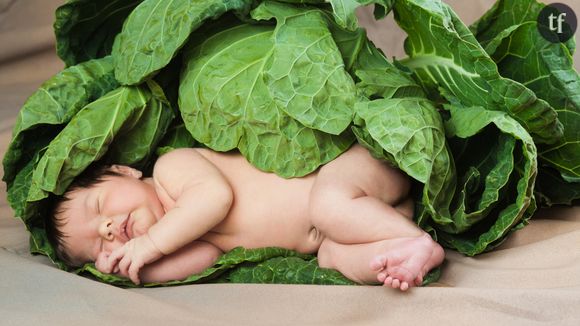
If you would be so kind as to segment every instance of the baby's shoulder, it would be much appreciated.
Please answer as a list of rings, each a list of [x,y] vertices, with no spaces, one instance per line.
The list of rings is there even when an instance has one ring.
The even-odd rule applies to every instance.
[[[198,148],[178,148],[166,153],[159,157],[155,163],[154,167],[154,171],[159,169],[164,170],[170,170],[179,167],[190,166],[198,164],[198,161],[203,161],[207,160]]]
[[[216,164],[216,155],[212,150],[201,148],[180,148],[171,151],[161,156],[155,163],[153,171],[153,178],[171,180],[176,182],[180,181],[197,180],[208,180],[221,177],[220,164]]]

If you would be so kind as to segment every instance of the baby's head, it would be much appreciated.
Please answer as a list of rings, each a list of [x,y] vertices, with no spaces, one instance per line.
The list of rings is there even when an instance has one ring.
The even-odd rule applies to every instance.
[[[146,233],[150,226],[156,223],[164,214],[163,207],[157,195],[153,182],[151,178],[141,178],[141,172],[130,167],[119,165],[92,167],[83,172],[69,187],[64,195],[55,200],[46,220],[46,230],[49,242],[55,250],[58,258],[68,265],[76,267],[88,262],[95,262],[99,259],[103,259],[115,249],[120,247],[126,242],[133,238]]]

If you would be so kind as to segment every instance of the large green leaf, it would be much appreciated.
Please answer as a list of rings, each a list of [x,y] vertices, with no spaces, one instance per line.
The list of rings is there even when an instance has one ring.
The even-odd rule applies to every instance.
[[[120,32],[123,23],[128,14],[143,0],[69,0],[55,11],[54,29],[56,40],[57,55],[64,61],[67,66],[72,66],[88,60],[103,57],[110,54],[115,36]]]
[[[476,36],[485,46],[486,50],[497,64],[500,73],[504,76],[522,83],[535,92],[538,97],[545,100],[557,110],[559,120],[564,124],[564,134],[560,140],[551,145],[541,144],[537,146],[540,166],[549,164],[550,168],[540,168],[540,174],[547,173],[546,177],[538,178],[538,190],[542,192],[541,198],[548,203],[568,203],[579,197],[580,189],[580,78],[574,69],[570,49],[575,48],[573,38],[565,44],[548,42],[539,34],[536,19],[544,5],[533,0],[517,1],[507,1],[501,0],[478,22],[471,28],[476,32]],[[553,168],[560,172],[560,181],[554,179]],[[560,190],[567,189],[567,196]]]
[[[158,145],[159,146],[156,150],[156,154],[159,156],[172,150],[178,148],[182,148],[201,147],[199,143],[197,143],[185,126],[183,121],[179,115],[174,120],[161,140]]]
[[[413,70],[417,78],[422,84],[435,97],[442,95],[449,101],[460,101],[463,106],[480,106],[490,110],[496,110],[506,112],[524,126],[538,143],[553,143],[563,136],[563,125],[557,120],[557,115],[547,102],[537,98],[535,94],[523,85],[514,81],[500,76],[494,63],[467,28],[450,8],[439,0],[402,0],[394,2],[395,18],[400,27],[407,31],[408,37],[405,42],[405,50],[410,58],[400,62]]]
[[[20,169],[18,173],[11,183],[8,183],[7,199],[13,210],[15,217],[20,217],[24,216],[24,213],[27,206],[27,199],[32,180],[33,171],[45,149],[44,148],[35,153],[34,156],[24,165],[19,167]],[[50,138],[45,140],[48,145]]]
[[[89,164],[101,158],[106,152],[115,137],[124,130],[131,130],[137,125],[145,110],[147,102],[152,97],[150,93],[137,87],[121,87],[112,91],[88,105],[71,120],[63,130],[49,145],[34,171],[32,186],[29,193],[28,201],[36,201],[46,198],[49,191],[58,195],[62,195],[75,176],[79,175]]]
[[[368,102],[357,103],[356,110],[357,114],[364,120],[366,129],[373,139],[377,141],[384,150],[391,154],[396,162],[396,166],[418,181],[426,183],[432,171],[433,159],[440,151],[445,150],[445,136],[441,119],[435,108],[428,100],[419,98],[408,98],[396,99],[380,99]]]
[[[355,14],[356,9],[361,5],[358,1],[354,0],[329,0],[332,6],[334,17],[336,21],[340,26],[349,30],[354,30],[358,28],[357,18]]]
[[[504,112],[487,110],[480,107],[461,107],[449,106],[450,117],[445,123],[446,133],[450,140],[452,152],[457,161],[457,171],[463,176],[459,179],[463,188],[454,199],[450,207],[453,223],[446,226],[438,222],[435,216],[431,217],[438,223],[431,226],[441,230],[438,234],[440,242],[465,254],[473,255],[492,249],[504,240],[508,234],[525,225],[535,210],[535,199],[533,193],[534,183],[537,175],[536,148],[532,138],[520,124]],[[441,209],[432,213],[441,213]]]
[[[358,79],[356,86],[359,93],[367,98],[396,98],[417,97],[426,98],[425,94],[421,87],[413,80],[410,73],[402,70],[388,62],[380,50],[375,47],[369,40],[365,40],[359,52],[353,65],[354,74]]]
[[[348,30],[354,31],[359,27],[356,15],[356,9],[361,6],[365,6],[371,4],[375,5],[374,14],[376,19],[380,19],[386,16],[386,15],[391,9],[395,0],[325,0],[331,4],[334,18],[337,24]]]
[[[554,144],[548,145],[542,144],[538,145],[538,157],[542,165],[548,165],[558,170],[562,179],[577,189],[576,194],[580,189],[580,80],[578,73],[574,70],[571,56],[566,47],[561,43],[554,44],[545,40],[538,34],[535,21],[521,25],[502,41],[492,56],[498,64],[498,68],[503,75],[523,83],[539,96],[549,102],[556,110],[559,120],[564,124],[564,136]],[[550,187],[549,183],[543,185],[543,188]]]
[[[180,87],[179,104],[183,119],[188,129],[196,140],[217,151],[226,151],[236,148],[255,166],[265,171],[274,172],[285,177],[303,176],[315,170],[318,166],[331,160],[348,148],[354,139],[351,135],[333,136],[304,126],[286,114],[272,97],[263,77],[265,66],[274,45],[273,28],[269,26],[252,25],[239,25],[216,33],[190,50],[185,56],[186,64],[184,68]]]
[[[115,59],[115,76],[123,85],[134,85],[140,83],[157,71],[167,65],[185,43],[192,31],[196,29],[205,21],[209,19],[216,19],[225,12],[231,10],[247,10],[252,1],[246,0],[214,0],[202,1],[180,0],[145,0],[136,8],[132,12],[127,19],[120,34],[115,39],[112,52]]]
[[[68,68],[60,72],[42,84],[40,88],[31,95],[20,110],[13,132],[12,140],[3,160],[4,170],[3,180],[9,184],[14,178],[19,168],[27,163],[34,155],[38,151],[62,129],[62,125],[67,123],[82,107],[118,86],[118,84],[114,78],[112,60],[109,56],[102,59],[92,60],[82,64]]]
[[[315,5],[319,8],[327,9],[326,8],[325,4],[330,4],[332,11],[333,20],[342,28],[352,31],[357,30],[359,27],[356,15],[356,10],[358,7],[373,4],[375,5],[374,14],[376,19],[384,18],[391,9],[394,0],[279,0],[279,2],[298,4],[304,4]]]
[[[490,55],[494,52],[487,51],[490,42],[496,42],[501,40],[511,33],[514,27],[527,22],[536,22],[540,12],[545,7],[544,3],[533,0],[498,0],[487,12],[469,27],[478,40]],[[575,44],[574,37],[563,44],[569,49],[570,53],[574,54]]]
[[[317,9],[302,9],[274,2],[265,2],[252,11],[252,17],[258,20],[277,19],[277,24],[273,35],[274,43],[264,67],[264,80],[272,97],[286,113],[307,127],[336,135],[344,131],[352,120],[354,103],[356,98],[354,83],[344,68],[344,62],[328,28],[324,13]]]
[[[354,31],[348,31],[342,28],[335,23],[332,23],[332,20],[328,18],[328,13],[327,15],[327,19],[329,31],[332,33],[332,37],[340,52],[344,63],[345,69],[354,77],[352,71],[354,63],[367,40],[365,30],[361,28]]]
[[[550,206],[558,204],[573,205],[579,205],[578,199],[580,198],[580,188],[577,183],[571,182],[567,182],[562,178],[560,172],[547,166],[543,167],[540,167],[536,183],[535,194],[541,203],[547,206]]]
[[[29,189],[32,181],[32,172],[42,154],[49,143],[64,127],[81,108],[92,101],[118,86],[118,84],[114,78],[112,60],[109,56],[101,59],[93,60],[68,68],[43,83],[39,90],[32,94],[21,109],[13,133],[13,138],[3,159],[4,173],[3,179],[7,185],[8,201],[15,212],[15,216],[23,216]]]
[[[134,127],[127,130],[123,130],[117,135],[115,140],[109,148],[105,157],[106,161],[111,163],[128,165],[143,169],[151,162],[151,155],[155,154],[154,148],[166,134],[168,128],[174,117],[173,111],[161,88],[154,82],[150,80],[147,85],[153,97],[148,101],[146,109]]]

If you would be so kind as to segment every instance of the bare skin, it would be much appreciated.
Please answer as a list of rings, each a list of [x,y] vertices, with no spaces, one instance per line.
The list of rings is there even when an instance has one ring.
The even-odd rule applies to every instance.
[[[63,213],[66,223],[61,230],[68,235],[65,251],[80,262],[94,261],[98,269],[106,273],[117,273],[131,278],[135,283],[181,279],[211,266],[219,255],[238,246],[252,248],[274,246],[283,247],[306,253],[318,253],[319,265],[337,270],[360,284],[379,284],[403,290],[420,285],[425,274],[444,260],[444,253],[441,247],[412,222],[413,203],[409,196],[409,181],[403,173],[371,157],[366,149],[356,144],[341,156],[304,178],[286,179],[257,170],[237,153],[219,153],[204,149],[179,149],[166,154],[157,161],[152,178],[141,179],[140,172],[125,166],[113,166],[123,177],[111,176],[94,188],[78,190],[70,194],[71,199],[63,204]]]

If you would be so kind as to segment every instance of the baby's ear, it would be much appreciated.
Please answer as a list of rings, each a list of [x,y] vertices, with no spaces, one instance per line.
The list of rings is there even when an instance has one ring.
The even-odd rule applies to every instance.
[[[122,165],[111,165],[110,170],[124,175],[133,177],[138,179],[142,177],[142,172],[138,170],[128,166]]]

